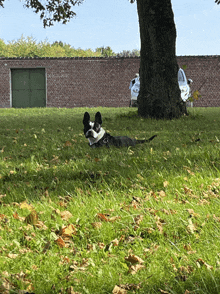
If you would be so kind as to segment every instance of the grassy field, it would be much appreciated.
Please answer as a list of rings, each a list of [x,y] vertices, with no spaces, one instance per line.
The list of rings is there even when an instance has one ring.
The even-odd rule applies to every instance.
[[[89,109],[0,109],[0,293],[57,293],[84,294],[112,293],[116,294],[135,293],[210,293],[220,293],[220,108],[190,109],[190,115],[177,120],[161,121],[137,118],[137,109],[121,108],[103,108]],[[84,111],[89,111],[93,120],[96,111],[101,111],[103,118],[103,127],[113,135],[126,135],[140,139],[147,138],[155,134],[159,135],[151,142],[130,148],[109,148],[91,149],[83,134],[82,122]]]

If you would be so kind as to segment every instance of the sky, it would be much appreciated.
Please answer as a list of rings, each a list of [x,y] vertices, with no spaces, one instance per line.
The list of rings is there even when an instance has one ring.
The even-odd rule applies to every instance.
[[[40,17],[31,10],[23,7],[25,1],[15,0],[5,0],[4,8],[0,8],[0,39],[3,39],[5,43],[21,38],[22,34],[25,37],[33,37],[37,42],[46,41],[50,43],[57,41],[61,41],[68,44],[77,49],[78,48],[95,50],[97,47],[110,46],[114,52],[118,53],[127,50],[140,49],[140,41],[138,17],[136,4],[130,4],[128,0],[85,0],[82,5],[76,6],[74,10],[78,15],[65,25],[60,24],[56,24],[52,27],[44,29]],[[215,0],[171,0],[172,4],[177,32],[176,49],[177,56],[183,55],[220,55],[220,27],[219,23],[220,17],[220,5],[216,5]]]

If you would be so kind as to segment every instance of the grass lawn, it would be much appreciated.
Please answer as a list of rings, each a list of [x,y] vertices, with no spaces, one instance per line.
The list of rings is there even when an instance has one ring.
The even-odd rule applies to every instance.
[[[165,121],[138,118],[136,109],[123,108],[67,109],[46,109],[0,109],[0,293],[40,293],[96,294],[107,293],[119,294],[132,293],[181,293],[185,294],[198,293],[216,294],[220,292],[220,108],[203,108],[190,109],[190,115],[177,120]],[[113,135],[125,135],[142,139],[158,135],[152,142],[129,148],[104,148],[91,149],[84,137],[82,120],[85,111],[89,111],[92,119],[97,111],[101,111],[103,118],[103,127]]]

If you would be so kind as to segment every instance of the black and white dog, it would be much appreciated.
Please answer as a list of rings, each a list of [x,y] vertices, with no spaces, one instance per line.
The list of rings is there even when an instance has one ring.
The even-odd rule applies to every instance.
[[[102,124],[102,119],[100,111],[96,113],[94,122],[90,121],[90,116],[88,112],[85,112],[83,120],[85,137],[89,140],[89,143],[90,147],[94,148],[104,146],[104,145],[108,147],[111,145],[118,147],[129,146],[134,146],[141,143],[149,142],[154,139],[157,135],[152,136],[152,137],[146,140],[140,140],[132,139],[126,136],[120,136],[114,137],[107,133],[105,131],[101,126]]]

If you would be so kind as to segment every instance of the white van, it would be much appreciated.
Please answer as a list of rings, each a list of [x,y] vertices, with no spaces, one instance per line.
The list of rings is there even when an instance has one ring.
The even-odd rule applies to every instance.
[[[184,102],[186,102],[191,95],[191,90],[189,86],[193,81],[190,79],[187,80],[186,77],[184,70],[180,68],[178,72],[178,82],[181,93],[181,97]],[[133,86],[131,83],[129,89],[131,89],[131,98],[130,105],[128,106],[132,107],[137,106],[137,97],[139,92],[140,86],[140,84],[139,77],[135,77],[137,78],[133,80]]]
[[[193,81],[190,79],[187,80],[186,77],[184,70],[180,68],[178,72],[178,79],[179,87],[181,91],[181,97],[184,102],[186,102],[191,95],[191,90],[189,86]]]

